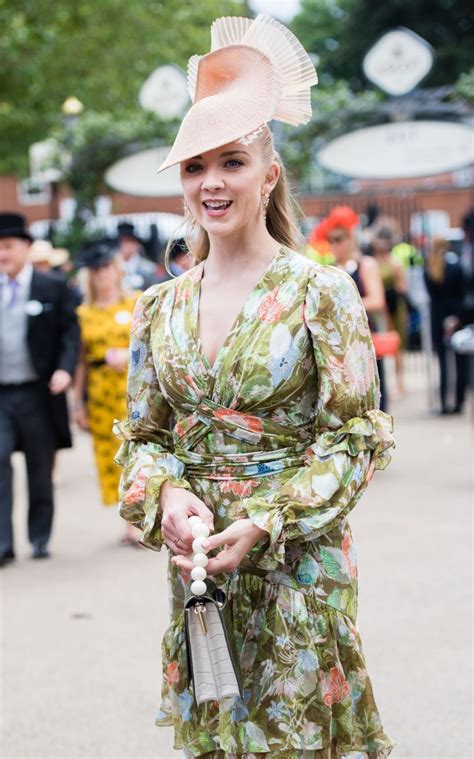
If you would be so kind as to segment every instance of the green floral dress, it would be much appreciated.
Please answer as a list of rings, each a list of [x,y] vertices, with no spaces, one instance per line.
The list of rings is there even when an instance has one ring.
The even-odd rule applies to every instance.
[[[356,627],[357,593],[356,557],[347,516],[363,493],[370,462],[382,470],[389,461],[388,449],[393,445],[391,417],[378,410],[379,393],[373,347],[364,309],[351,278],[339,270],[314,264],[293,251],[281,248],[247,299],[212,367],[202,353],[197,330],[202,263],[174,280],[152,287],[139,299],[133,320],[128,395],[128,420],[115,426],[123,442],[116,460],[124,467],[121,482],[121,516],[143,530],[144,543],[158,550],[162,544],[158,495],[164,480],[193,491],[214,512],[216,531],[221,531],[237,518],[248,517],[268,534],[230,576],[217,578],[228,591],[244,680],[244,697],[196,706],[188,683],[183,635],[183,585],[175,566],[170,564],[171,622],[163,641],[163,698],[156,724],[175,726],[175,749],[184,748],[189,757],[269,757],[273,759],[333,759],[345,756],[387,757],[393,745],[381,726]]]

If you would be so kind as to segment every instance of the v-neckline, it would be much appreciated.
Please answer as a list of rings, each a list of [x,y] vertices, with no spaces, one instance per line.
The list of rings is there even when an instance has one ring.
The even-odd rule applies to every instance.
[[[260,277],[245,298],[223,342],[218,350],[213,364],[212,365],[203,350],[202,344],[199,331],[199,319],[201,296],[201,286],[204,270],[204,260],[200,265],[199,276],[195,279],[196,293],[193,302],[194,311],[193,316],[193,322],[194,338],[199,354],[203,361],[209,374],[214,374],[220,366],[223,354],[239,326],[241,322],[248,303],[253,296],[256,290],[260,289],[271,271],[276,261],[280,256],[284,249],[281,245],[278,250],[269,262]]]

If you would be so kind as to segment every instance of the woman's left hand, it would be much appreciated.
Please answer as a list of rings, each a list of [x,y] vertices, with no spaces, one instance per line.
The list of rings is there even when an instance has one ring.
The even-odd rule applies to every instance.
[[[221,532],[209,537],[203,544],[206,553],[223,546],[223,550],[214,557],[210,558],[206,570],[208,575],[216,575],[234,570],[253,546],[264,536],[268,534],[257,526],[249,519],[238,519],[230,526]],[[171,562],[189,574],[193,568],[192,557],[186,556],[174,556]]]

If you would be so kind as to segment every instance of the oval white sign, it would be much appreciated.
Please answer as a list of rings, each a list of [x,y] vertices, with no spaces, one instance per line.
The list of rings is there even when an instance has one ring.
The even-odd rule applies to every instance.
[[[179,166],[173,166],[157,175],[159,167],[169,152],[170,147],[160,147],[141,151],[119,160],[108,168],[105,174],[105,181],[114,190],[135,196],[148,197],[178,196],[182,195]]]
[[[403,178],[429,176],[458,169],[474,162],[474,130],[466,125],[448,122],[428,121],[410,121],[383,125],[360,129],[335,139],[319,151],[318,158],[322,166],[338,174],[355,178],[378,179]]]

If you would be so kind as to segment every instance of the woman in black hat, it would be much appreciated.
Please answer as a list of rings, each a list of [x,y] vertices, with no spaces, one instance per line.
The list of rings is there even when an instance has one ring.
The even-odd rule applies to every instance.
[[[108,241],[92,243],[79,258],[79,264],[84,268],[85,300],[78,310],[81,333],[82,351],[75,382],[75,421],[83,429],[90,429],[92,434],[97,468],[103,503],[106,507],[114,505],[118,502],[118,487],[120,471],[113,459],[116,451],[116,440],[112,432],[113,421],[124,414],[126,394],[126,371],[129,355],[128,348],[131,317],[139,293],[130,294],[123,288],[123,273],[113,244]],[[136,544],[136,529],[129,525],[122,540],[124,544]]]

